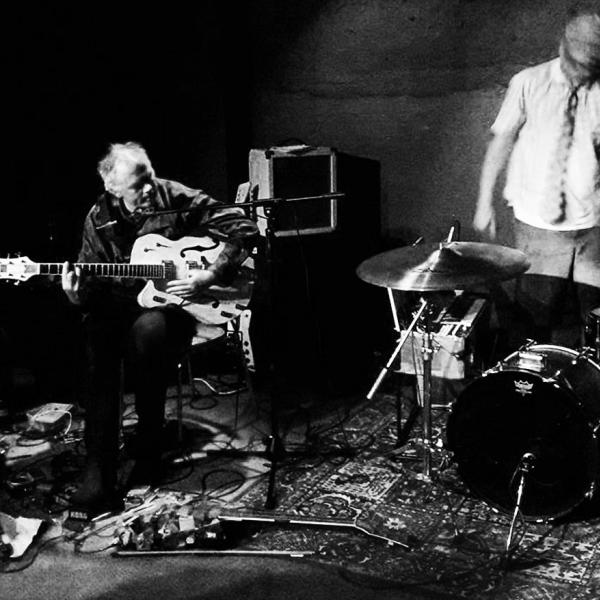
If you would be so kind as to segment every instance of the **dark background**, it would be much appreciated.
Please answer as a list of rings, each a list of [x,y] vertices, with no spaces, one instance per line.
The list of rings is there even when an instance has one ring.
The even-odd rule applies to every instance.
[[[36,261],[57,261],[76,256],[82,220],[101,187],[94,166],[110,142],[135,140],[145,145],[159,175],[202,188],[221,200],[233,200],[238,183],[248,179],[248,151],[293,138],[315,146],[328,146],[378,165],[377,176],[365,181],[357,170],[348,192],[352,199],[353,222],[338,238],[305,241],[320,327],[335,321],[340,325],[322,342],[328,355],[340,355],[335,344],[344,346],[337,370],[353,371],[373,349],[369,333],[389,324],[384,305],[371,304],[372,294],[348,282],[357,263],[381,246],[394,247],[424,235],[427,241],[440,241],[456,217],[463,222],[463,239],[469,239],[479,171],[490,127],[511,74],[526,66],[553,57],[569,0],[250,0],[246,2],[208,1],[192,4],[83,3],[78,7],[30,3],[3,11],[8,64],[2,83],[6,100],[3,217],[0,221],[0,253],[21,252]],[[0,289],[1,324],[8,335],[6,359],[33,369],[41,391],[68,385],[75,347],[70,334],[77,319],[54,285],[31,282],[15,288],[7,284]],[[500,211],[500,242],[511,242],[506,209]],[[379,227],[360,227],[364,215],[377,216]],[[334,286],[328,276],[340,266],[345,276]],[[291,307],[299,294],[280,292]]]
[[[205,1],[192,8],[158,8],[130,4],[90,3],[79,7],[29,3],[6,12],[4,23],[8,36],[9,69],[3,88],[10,101],[4,117],[7,132],[3,217],[0,221],[0,251],[3,256],[17,251],[40,263],[76,258],[84,217],[102,188],[95,166],[111,142],[133,140],[145,145],[159,175],[201,188],[221,200],[233,200],[237,184],[247,178],[247,153],[249,146],[248,94],[250,90],[244,6],[238,6],[230,19],[231,4]],[[16,385],[28,390],[41,400],[56,399],[76,388],[80,342],[77,336],[78,314],[68,306],[57,283],[32,280],[16,287],[4,282],[0,291],[0,324],[7,334],[2,362],[11,361],[16,370]]]

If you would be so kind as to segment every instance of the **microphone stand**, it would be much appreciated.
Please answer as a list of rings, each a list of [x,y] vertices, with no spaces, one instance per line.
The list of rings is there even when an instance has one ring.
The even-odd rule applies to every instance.
[[[522,456],[516,469],[513,475],[513,479],[516,474],[521,473],[520,477],[515,505],[507,537],[505,551],[505,563],[507,564],[510,557],[511,549],[510,547],[513,539],[514,529],[518,515],[521,509],[527,475],[532,472],[535,466],[535,456],[527,451]]]
[[[210,212],[233,207],[248,210],[254,215],[256,207],[262,207],[269,209],[279,205],[300,202],[323,200],[337,200],[345,197],[345,193],[338,192],[326,194],[289,198],[279,197],[267,198],[250,200],[233,204],[220,203],[207,206],[193,206],[184,208],[157,210],[150,208],[139,210],[137,214],[145,216],[157,216],[193,212],[201,210],[205,212]]]
[[[275,354],[274,302],[273,300],[275,273],[274,246],[275,235],[276,207],[280,204],[274,203],[270,205],[264,205],[267,224],[265,232],[264,261],[265,278],[268,286],[266,309],[268,315],[268,340],[267,344],[268,360],[268,371],[270,402],[270,424],[271,430],[266,440],[266,454],[270,462],[267,490],[265,504],[265,509],[274,509],[277,503],[275,491],[276,474],[279,460],[284,455],[285,449],[279,433],[279,416],[278,403],[275,392],[276,379]]]
[[[266,223],[264,251],[264,273],[268,289],[266,310],[269,316],[267,332],[268,340],[268,365],[267,370],[270,381],[269,389],[270,397],[270,432],[265,441],[266,448],[265,455],[269,460],[268,484],[265,502],[265,509],[273,509],[278,505],[275,491],[276,475],[279,463],[286,452],[284,445],[279,433],[279,416],[278,403],[275,391],[276,380],[275,351],[274,345],[275,337],[273,292],[275,288],[275,246],[277,214],[279,207],[289,203],[340,199],[345,197],[345,193],[331,193],[312,196],[307,196],[291,198],[275,198],[253,199],[245,202],[228,205],[218,204],[203,208],[210,211],[233,207],[237,207],[249,211],[251,216],[255,218],[256,207],[264,207],[265,211]],[[191,212],[202,209],[203,207],[189,207],[187,208],[142,212],[150,216]],[[242,454],[248,454],[243,452],[214,450],[214,452],[199,452],[199,456],[203,457],[209,454],[221,454],[238,456]],[[256,187],[252,193],[253,197],[257,191]]]
[[[278,505],[275,490],[276,476],[279,460],[287,453],[279,433],[279,405],[275,388],[277,381],[277,369],[275,363],[275,338],[273,293],[275,288],[275,246],[277,215],[279,207],[287,203],[337,199],[345,197],[343,193],[332,193],[313,196],[290,198],[278,198],[254,199],[238,205],[253,210],[258,207],[264,207],[265,211],[266,222],[264,252],[264,273],[268,290],[266,306],[268,316],[268,376],[270,380],[269,390],[270,396],[270,424],[271,430],[266,440],[266,454],[270,462],[265,508],[273,509]]]

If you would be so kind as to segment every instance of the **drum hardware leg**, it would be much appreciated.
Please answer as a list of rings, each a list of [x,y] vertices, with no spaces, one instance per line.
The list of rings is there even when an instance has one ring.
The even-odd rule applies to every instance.
[[[418,406],[405,396],[403,383],[404,379],[403,374],[398,371],[393,371],[396,378],[395,402],[396,420],[396,433],[395,450],[401,449],[406,443],[415,420],[418,410]],[[403,409],[406,405],[405,400],[412,406],[403,423]]]
[[[516,500],[506,542],[505,553],[505,563],[510,557],[510,555],[514,549],[511,549],[514,533],[514,529],[517,518],[520,512],[524,493],[527,475],[534,469],[536,457],[531,452],[525,452],[522,457],[513,476],[513,479],[520,472],[520,477]]]
[[[413,426],[419,415],[420,410],[418,406],[413,406],[412,410],[407,418],[400,442],[400,446],[406,444],[408,438]]]
[[[432,335],[428,323],[426,319],[426,330],[423,336],[423,402],[422,412],[423,420],[422,426],[423,430],[423,445],[424,449],[423,460],[423,475],[430,478],[431,472],[431,456],[432,450],[431,448],[432,438],[431,379],[433,346],[432,345]]]
[[[439,488],[443,494],[448,508],[447,514],[449,518],[453,531],[453,544],[459,546],[465,542],[468,542],[468,536],[460,529],[457,518],[458,513],[467,500],[466,496],[461,497],[454,506],[447,486],[441,478],[441,474],[450,464],[450,460],[447,452],[441,451],[442,455],[439,466],[435,473],[430,478],[422,474],[417,474],[416,479],[427,483],[425,494],[421,501],[425,505],[434,501],[434,489]],[[428,536],[415,545],[415,549],[421,547],[428,540]]]
[[[395,401],[396,409],[396,446],[397,448],[403,445],[404,441],[403,439],[402,422],[402,391],[399,383],[396,393],[396,403]]]
[[[454,532],[454,538],[455,542],[458,542],[464,538],[464,534],[459,529],[456,516],[458,512],[466,501],[466,496],[463,496],[459,502],[457,507],[452,507],[451,497],[446,487],[442,481],[439,484],[443,492],[446,499],[446,502],[450,510],[449,511],[451,521]],[[442,459],[439,469],[438,476],[438,481],[440,478],[440,474],[448,467],[450,462],[447,453]]]

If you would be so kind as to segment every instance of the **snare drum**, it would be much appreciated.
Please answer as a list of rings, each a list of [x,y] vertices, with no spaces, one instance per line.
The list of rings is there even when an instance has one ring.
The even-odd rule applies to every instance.
[[[593,496],[600,479],[600,368],[586,353],[551,345],[532,345],[525,350],[514,353],[466,387],[453,406],[447,424],[447,443],[456,461],[459,473],[473,492],[498,509],[512,512],[515,507],[523,457],[526,453],[533,455],[533,468],[527,473],[521,507],[524,519],[543,520],[558,517],[571,511],[585,499]]]

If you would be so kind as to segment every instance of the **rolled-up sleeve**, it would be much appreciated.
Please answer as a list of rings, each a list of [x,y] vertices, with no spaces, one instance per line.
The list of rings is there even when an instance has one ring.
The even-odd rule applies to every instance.
[[[523,71],[512,77],[505,95],[497,117],[491,127],[491,131],[496,135],[502,135],[512,133],[519,130],[525,122],[526,118],[526,114],[524,94],[524,82]]]

